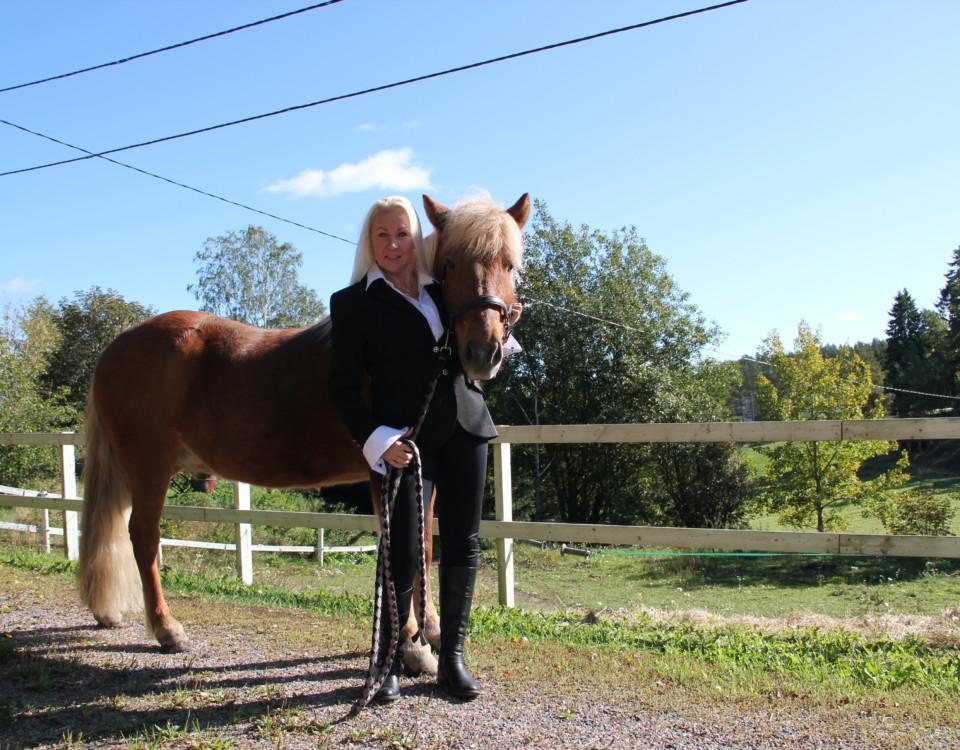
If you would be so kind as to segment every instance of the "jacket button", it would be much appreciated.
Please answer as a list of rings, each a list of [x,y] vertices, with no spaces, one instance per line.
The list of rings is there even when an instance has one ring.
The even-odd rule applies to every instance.
[[[436,353],[440,352],[439,351],[439,347],[438,346],[434,346],[433,348],[433,352]]]
[[[442,375],[448,375],[448,371],[447,369],[443,369],[442,371]]]

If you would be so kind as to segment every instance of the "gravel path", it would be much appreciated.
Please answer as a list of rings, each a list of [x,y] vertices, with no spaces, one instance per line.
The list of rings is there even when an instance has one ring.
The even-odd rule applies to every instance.
[[[486,693],[475,702],[463,704],[446,700],[427,679],[403,680],[404,698],[392,707],[374,707],[354,719],[342,721],[361,685],[365,661],[362,649],[367,636],[351,625],[297,610],[271,610],[205,600],[178,599],[174,603],[195,643],[191,654],[161,655],[138,624],[115,630],[98,630],[60,578],[0,567],[0,750],[24,747],[96,748],[111,747],[190,748],[479,748],[640,748],[681,750],[805,748],[960,748],[960,732],[946,729],[905,745],[896,727],[885,728],[876,714],[845,723],[839,737],[837,724],[799,711],[746,712],[684,705],[665,711],[639,699],[615,700],[616,689],[584,689],[559,698],[556,691],[519,688],[506,677],[480,673]],[[616,673],[607,676],[615,687]]]

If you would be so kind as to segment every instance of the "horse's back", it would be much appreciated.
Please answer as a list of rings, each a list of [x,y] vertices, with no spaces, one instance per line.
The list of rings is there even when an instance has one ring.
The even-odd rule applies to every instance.
[[[202,312],[177,311],[158,315],[122,333],[102,354],[94,375],[94,397],[103,422],[119,441],[150,442],[150,450],[176,454],[176,468],[205,470],[218,475],[273,486],[355,481],[363,472],[356,459],[358,452],[332,407],[327,388],[330,349],[329,318],[307,329],[262,329]],[[336,467],[347,467],[344,481]],[[318,451],[331,458],[315,458]]]

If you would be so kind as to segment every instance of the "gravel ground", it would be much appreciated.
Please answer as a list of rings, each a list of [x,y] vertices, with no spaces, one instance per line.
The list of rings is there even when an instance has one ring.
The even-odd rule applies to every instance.
[[[583,689],[559,699],[555,690],[527,690],[479,670],[486,693],[472,704],[448,701],[426,678],[403,680],[404,699],[389,707],[373,707],[354,719],[342,720],[358,693],[366,663],[361,644],[367,638],[352,625],[297,610],[269,610],[204,600],[175,600],[195,645],[192,653],[171,655],[160,653],[139,624],[113,630],[98,630],[61,579],[0,567],[0,750],[27,747],[90,748],[116,747],[185,748],[483,748],[639,748],[683,750],[805,748],[960,748],[960,731],[944,729],[904,745],[903,734],[875,713],[838,724],[817,715],[773,706],[765,713],[682,705],[666,711],[638,699],[615,700],[616,689]]]

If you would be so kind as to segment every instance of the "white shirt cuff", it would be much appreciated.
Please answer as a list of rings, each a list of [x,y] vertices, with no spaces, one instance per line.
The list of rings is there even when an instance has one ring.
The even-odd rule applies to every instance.
[[[382,425],[375,429],[366,440],[362,449],[363,454],[372,470],[380,474],[386,474],[388,467],[383,459],[383,455],[389,447],[407,432],[408,428],[398,428]]]

